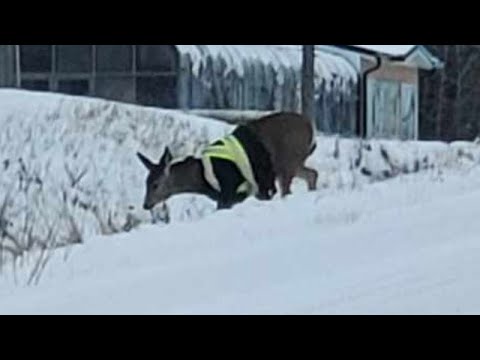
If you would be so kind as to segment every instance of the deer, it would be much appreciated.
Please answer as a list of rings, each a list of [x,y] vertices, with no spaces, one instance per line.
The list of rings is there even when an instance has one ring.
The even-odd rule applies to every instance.
[[[149,172],[146,181],[146,193],[143,208],[151,211],[157,204],[164,203],[173,196],[186,193],[203,195],[216,202],[218,210],[229,209],[245,200],[252,195],[261,200],[271,200],[277,192],[275,182],[279,182],[282,199],[292,194],[291,187],[294,178],[298,177],[305,181],[309,191],[317,191],[318,172],[306,166],[305,162],[317,147],[313,122],[309,118],[297,113],[281,112],[268,115],[238,126],[233,133],[237,139],[244,140],[243,144],[254,175],[247,176],[234,162],[223,159],[215,159],[213,166],[221,188],[210,181],[206,173],[207,167],[204,157],[198,158],[191,156],[175,160],[167,146],[159,162],[155,163],[138,151],[137,156]],[[240,192],[236,191],[242,183],[256,183],[257,186],[250,186],[250,191]],[[211,146],[219,146],[218,141]]]

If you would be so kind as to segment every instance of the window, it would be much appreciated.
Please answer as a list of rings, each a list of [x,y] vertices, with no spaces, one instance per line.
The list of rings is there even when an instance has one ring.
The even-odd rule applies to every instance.
[[[47,80],[22,80],[22,88],[27,90],[42,91],[48,91],[49,89],[49,81]]]
[[[150,106],[169,108],[176,108],[178,104],[177,82],[178,54],[174,45],[20,45],[22,73],[22,87],[29,90],[50,91],[79,96],[96,96],[107,99]],[[182,77],[182,86],[189,88],[187,81],[194,81],[190,78]],[[209,99],[203,99],[203,95],[198,95],[198,102],[204,103]],[[182,103],[188,103],[188,95],[181,99]],[[265,94],[266,99],[271,94]]]
[[[89,95],[89,81],[87,80],[62,80],[58,82],[58,91],[62,93],[73,95]]]
[[[135,102],[134,83],[134,77],[121,77],[111,78],[103,77],[101,78],[97,78],[95,84],[95,95],[103,98],[112,100],[128,102]]]
[[[399,136],[399,131],[401,119],[401,87],[399,82],[387,80],[380,80],[370,79],[368,83],[368,98],[367,135],[371,138],[395,138]]]
[[[175,77],[169,76],[163,76],[159,77],[137,77],[137,99],[138,103],[148,106],[156,106],[168,108],[175,108],[177,104],[176,81]]]
[[[142,72],[176,72],[176,48],[172,45],[136,45],[137,51],[137,71]]]
[[[132,45],[96,45],[96,72],[132,72],[133,56]]]
[[[407,84],[401,84],[401,125],[400,138],[404,140],[411,140],[416,138],[417,134],[416,130],[418,125],[418,106],[417,101],[418,93],[418,89],[415,85]]]
[[[52,45],[20,45],[20,61],[21,71],[25,73],[47,73],[52,71]]]
[[[92,72],[92,45],[56,45],[57,65],[57,71],[60,73],[88,73]]]

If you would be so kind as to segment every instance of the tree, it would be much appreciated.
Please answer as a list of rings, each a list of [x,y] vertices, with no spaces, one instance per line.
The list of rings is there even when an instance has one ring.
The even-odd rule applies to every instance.
[[[423,72],[420,79],[421,87],[421,106],[420,110],[421,138],[428,140],[442,140],[446,141],[459,140],[472,140],[480,135],[480,47],[476,45],[426,45],[432,52],[443,60],[445,68],[432,73],[428,72]]]
[[[303,45],[302,82],[302,113],[313,121],[315,117],[314,94],[314,62],[315,58],[314,49],[314,45]]]

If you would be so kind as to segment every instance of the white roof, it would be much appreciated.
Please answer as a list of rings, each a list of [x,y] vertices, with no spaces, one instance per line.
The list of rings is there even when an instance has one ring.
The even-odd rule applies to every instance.
[[[442,68],[444,65],[441,60],[428,51],[426,47],[422,45],[349,45],[349,47],[372,51],[393,58],[398,57],[403,58],[402,62],[406,65],[426,70],[430,70]]]
[[[224,61],[226,65],[225,72],[234,71],[241,76],[244,74],[245,69],[253,63],[259,62],[271,67],[280,75],[284,69],[300,70],[302,66],[302,58],[301,47],[297,45],[175,45],[182,55],[189,55],[192,61],[194,73],[197,73],[201,64],[205,62],[207,58],[220,59]],[[354,68],[346,59],[341,56],[332,54],[317,50],[316,62],[315,63],[317,79],[324,79],[329,80],[336,77],[340,77],[349,80],[357,81],[357,74]]]
[[[417,45],[351,45],[358,47],[377,52],[380,52],[389,55],[396,56],[400,56],[408,54],[408,53],[414,49]]]

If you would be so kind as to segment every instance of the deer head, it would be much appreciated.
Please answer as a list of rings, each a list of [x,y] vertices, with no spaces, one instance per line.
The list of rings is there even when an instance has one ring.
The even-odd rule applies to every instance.
[[[153,209],[158,204],[166,200],[175,194],[175,184],[173,179],[170,175],[170,165],[173,159],[169,148],[167,147],[158,164],[152,162],[141,153],[136,153],[140,160],[149,171],[149,174],[146,181],[146,194],[144,204],[144,209],[149,210]]]

